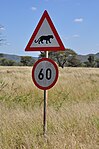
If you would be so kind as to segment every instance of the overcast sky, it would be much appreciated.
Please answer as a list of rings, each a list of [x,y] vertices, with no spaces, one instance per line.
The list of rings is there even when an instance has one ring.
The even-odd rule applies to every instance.
[[[71,48],[72,49],[79,54],[84,54],[95,53],[99,52],[99,0],[0,0],[0,27],[1,25],[0,33],[0,37],[4,37],[6,40],[3,45],[0,45],[0,52],[4,53],[22,55],[28,55],[37,56],[39,52],[25,52],[24,50],[32,34],[44,11],[45,10],[47,10],[63,42],[65,47],[67,48]]]

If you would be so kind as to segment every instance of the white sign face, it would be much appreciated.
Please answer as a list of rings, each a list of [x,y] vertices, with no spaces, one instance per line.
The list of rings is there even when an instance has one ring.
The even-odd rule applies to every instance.
[[[35,64],[33,68],[32,75],[33,80],[36,86],[41,89],[45,90],[51,88],[56,83],[58,76],[58,70],[57,66],[55,62],[47,58],[43,58],[43,59],[38,60]]]
[[[33,47],[57,47],[61,46],[59,45],[53,32],[46,18],[45,18],[38,32],[33,41],[31,45],[31,49]]]

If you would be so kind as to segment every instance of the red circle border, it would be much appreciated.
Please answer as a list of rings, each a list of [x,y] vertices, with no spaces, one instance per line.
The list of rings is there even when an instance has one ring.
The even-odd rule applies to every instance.
[[[32,71],[32,79],[34,83],[38,88],[43,90],[47,90],[53,87],[57,81],[58,79],[58,75],[59,73],[57,64],[52,60],[48,58],[41,58],[43,59],[39,59],[34,65]],[[37,65],[41,62],[43,61],[47,61],[51,63],[52,63],[55,68],[56,72],[56,76],[55,79],[52,84],[46,87],[40,86],[36,81],[34,75],[35,69]]]

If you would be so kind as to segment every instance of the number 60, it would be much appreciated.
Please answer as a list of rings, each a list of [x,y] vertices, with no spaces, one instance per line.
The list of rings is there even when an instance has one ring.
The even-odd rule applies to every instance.
[[[52,72],[50,68],[46,69],[45,74],[45,75],[44,77],[43,69],[42,67],[38,75],[39,80],[43,80],[45,78],[48,80],[50,80],[52,75]]]

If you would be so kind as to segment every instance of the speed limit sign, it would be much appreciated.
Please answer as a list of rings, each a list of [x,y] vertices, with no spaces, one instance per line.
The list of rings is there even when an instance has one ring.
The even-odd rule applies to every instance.
[[[43,90],[47,90],[54,86],[57,81],[58,77],[58,68],[55,62],[52,60],[48,58],[43,58],[39,60],[34,64],[34,66],[32,70],[32,78],[35,85],[39,88]]]

